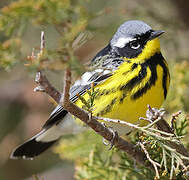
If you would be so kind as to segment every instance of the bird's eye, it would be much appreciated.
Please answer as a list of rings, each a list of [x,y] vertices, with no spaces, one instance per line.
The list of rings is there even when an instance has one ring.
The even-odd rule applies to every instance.
[[[140,48],[140,45],[138,41],[133,41],[129,43],[129,44],[132,49],[136,49]]]

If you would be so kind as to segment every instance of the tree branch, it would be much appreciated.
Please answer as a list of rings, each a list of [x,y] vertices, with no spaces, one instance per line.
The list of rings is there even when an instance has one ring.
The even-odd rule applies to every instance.
[[[114,134],[110,129],[106,127],[101,123],[94,117],[90,117],[90,115],[90,114],[85,111],[77,106],[69,100],[69,92],[71,81],[71,73],[69,68],[67,68],[65,73],[64,82],[64,91],[62,96],[60,99],[60,93],[54,88],[52,86],[44,75],[40,72],[40,74],[39,78],[37,82],[44,90],[43,92],[47,93],[50,96],[58,103],[61,103],[66,110],[73,115],[81,120],[86,124],[91,127],[94,131],[100,135],[108,141],[111,141],[114,136]],[[116,138],[114,142],[115,147],[125,152],[133,158],[140,164],[144,166],[146,166],[145,162],[146,160],[146,155],[134,144],[128,142],[118,136],[116,136]],[[152,165],[148,165],[148,168],[153,169]],[[90,118],[90,122],[89,120],[89,116]]]

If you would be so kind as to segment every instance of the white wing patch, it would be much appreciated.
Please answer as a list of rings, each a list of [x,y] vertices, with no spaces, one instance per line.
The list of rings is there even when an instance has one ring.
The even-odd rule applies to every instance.
[[[73,86],[87,85],[92,83],[94,81],[99,77],[103,75],[104,75],[108,74],[112,72],[111,70],[100,69],[96,69],[96,70],[89,72],[85,72],[81,77],[81,79],[76,81]]]

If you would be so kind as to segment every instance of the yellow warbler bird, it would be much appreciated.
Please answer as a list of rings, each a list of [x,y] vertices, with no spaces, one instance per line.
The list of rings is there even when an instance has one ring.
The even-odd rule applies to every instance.
[[[82,75],[81,80],[76,81],[70,90],[70,100],[75,103],[80,107],[84,108],[84,104],[78,98],[78,94],[87,100],[89,99],[89,95],[85,91],[90,90],[92,82],[98,90],[98,92],[94,99],[93,114],[95,116],[105,117],[113,119],[117,119],[135,124],[145,125],[144,121],[139,120],[140,117],[144,117],[147,109],[148,104],[152,107],[160,108],[167,95],[170,79],[169,72],[167,64],[160,51],[160,43],[158,37],[165,32],[164,31],[154,30],[144,22],[136,20],[132,20],[126,22],[120,26],[108,45],[103,49],[92,59],[91,64],[93,71],[87,72]],[[42,131],[14,150],[11,156],[13,158],[26,158],[30,159],[38,155],[43,152],[57,141],[66,131],[66,127],[73,125],[73,118],[62,106],[58,105],[52,113],[42,129]],[[117,123],[109,123],[108,125],[118,132],[119,135],[125,135],[130,130],[124,126]],[[76,127],[72,127],[73,132],[74,131]]]

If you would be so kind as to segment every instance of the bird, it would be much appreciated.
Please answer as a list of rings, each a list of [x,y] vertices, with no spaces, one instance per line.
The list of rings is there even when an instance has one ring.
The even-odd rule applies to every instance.
[[[163,34],[165,31],[152,29],[151,26],[140,20],[130,20],[123,23],[117,30],[107,45],[101,50],[97,54],[90,62],[91,70],[84,73],[79,80],[76,81],[70,89],[70,101],[82,108],[86,108],[79,96],[82,96],[84,99],[89,100],[89,94],[85,92],[91,91],[92,85],[98,90],[94,98],[93,116],[115,119],[117,119],[142,126],[146,124],[145,120],[138,119],[145,116],[148,105],[159,109],[166,98],[170,82],[170,77],[168,65],[161,52],[159,36]],[[39,133],[15,149],[11,154],[11,158],[16,159],[33,159],[34,157],[39,155],[59,140],[62,135],[66,133],[66,127],[70,127],[75,133],[78,129],[77,125],[72,126],[75,122],[74,117],[60,105],[58,105],[51,114]],[[130,131],[130,129],[118,123],[113,123],[109,122],[108,126],[117,131],[120,136],[125,135]]]

